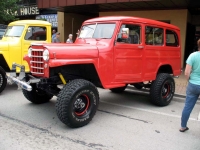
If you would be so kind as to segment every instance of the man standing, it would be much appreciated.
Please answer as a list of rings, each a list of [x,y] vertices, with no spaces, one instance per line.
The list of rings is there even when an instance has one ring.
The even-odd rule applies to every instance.
[[[69,34],[69,38],[67,39],[66,43],[73,43],[72,37],[74,36],[71,34]]]
[[[56,35],[55,39],[54,37],[52,42],[55,43],[60,43],[60,38],[59,40],[60,35],[61,34],[57,32]]]
[[[52,41],[53,43],[53,39],[56,37],[56,30],[54,28],[52,31]]]

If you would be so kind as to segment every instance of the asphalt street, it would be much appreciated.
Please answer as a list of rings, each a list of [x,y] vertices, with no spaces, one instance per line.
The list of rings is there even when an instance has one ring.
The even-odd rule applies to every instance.
[[[174,97],[173,101],[167,107],[160,107],[152,105],[149,101],[149,96],[148,92],[138,92],[129,86],[123,94],[116,94],[112,93],[108,90],[98,89],[100,94],[100,104],[97,112],[92,121],[84,127],[75,129],[69,128],[61,122],[57,117],[55,109],[56,97],[54,97],[49,103],[38,105],[33,104],[26,100],[21,91],[22,90],[17,90],[17,85],[8,85],[5,91],[0,94],[0,150],[61,150],[65,149],[70,150],[123,150],[200,150],[200,120],[199,116],[200,108],[200,102],[197,103],[192,113],[188,124],[189,130],[184,133],[179,132],[181,112],[184,105],[184,98]]]

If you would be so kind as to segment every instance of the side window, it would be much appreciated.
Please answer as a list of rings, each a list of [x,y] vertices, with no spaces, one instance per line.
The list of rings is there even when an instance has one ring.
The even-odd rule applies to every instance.
[[[31,26],[29,26],[25,36],[25,40],[30,40],[41,41],[45,41],[46,39],[46,27]]]
[[[171,46],[175,47],[179,46],[178,38],[177,34],[173,31],[169,30],[166,30],[166,46]]]
[[[163,29],[161,28],[146,26],[145,33],[145,41],[146,45],[163,45],[164,41],[163,43],[164,35],[163,37],[164,33],[163,35]]]
[[[141,27],[138,25],[127,24],[123,24],[120,29],[120,31],[117,38],[117,42],[123,43],[136,44],[140,44],[141,42]],[[121,35],[123,27],[124,28],[128,28],[129,29],[128,32],[129,30],[128,36],[129,34],[128,39],[122,39]]]

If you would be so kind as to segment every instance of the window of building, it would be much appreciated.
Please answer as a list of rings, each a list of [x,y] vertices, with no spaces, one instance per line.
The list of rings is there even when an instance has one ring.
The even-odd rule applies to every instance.
[[[140,44],[141,42],[141,27],[138,25],[127,24],[123,24],[120,29],[120,31],[117,38],[117,42],[123,43],[134,44]],[[128,28],[128,32],[130,32],[126,34],[128,34],[128,39],[124,39],[121,37],[122,29],[124,28]]]
[[[163,45],[163,37],[164,39],[163,33],[163,29],[161,28],[146,26],[145,33],[145,41],[146,45],[156,45],[160,46],[158,45]]]
[[[25,40],[32,40],[41,41],[45,41],[46,39],[46,27],[31,26],[30,27],[29,26],[25,36]]]
[[[177,47],[179,45],[178,41],[178,37],[176,33],[175,32],[170,30],[166,30],[166,46],[172,46]]]

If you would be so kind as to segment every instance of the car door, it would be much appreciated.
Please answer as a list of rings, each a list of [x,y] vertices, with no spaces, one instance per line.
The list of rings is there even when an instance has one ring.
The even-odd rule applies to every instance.
[[[123,23],[120,28],[114,48],[114,63],[115,77],[115,81],[125,81],[130,83],[131,82],[141,81],[142,75],[142,68],[143,50],[144,46],[141,40],[142,40],[142,27],[140,24],[128,23]],[[122,32],[124,28],[128,29],[128,37],[127,39],[123,39],[122,34]]]

